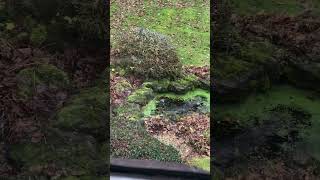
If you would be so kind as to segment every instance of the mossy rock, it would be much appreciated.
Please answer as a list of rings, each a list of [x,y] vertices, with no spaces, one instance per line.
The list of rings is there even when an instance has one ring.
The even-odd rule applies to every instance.
[[[167,79],[155,81],[148,82],[143,84],[146,87],[152,88],[155,92],[161,93],[168,92],[173,92],[179,94],[183,94],[197,87],[201,86],[201,83],[195,75],[185,75],[184,77],[178,78],[172,81]]]
[[[107,93],[102,89],[96,87],[83,90],[78,94],[73,97],[57,114],[57,121],[55,122],[55,126],[61,128],[70,130],[74,130],[94,135],[96,137],[104,139],[106,138],[106,132],[105,134],[108,113],[106,109],[107,103]]]
[[[141,105],[146,105],[150,99],[151,100],[154,96],[154,93],[152,89],[147,87],[143,87],[139,89],[132,93],[128,98],[128,102],[131,103],[135,103]]]
[[[210,171],[210,157],[206,156],[204,157],[197,157],[193,158],[189,161],[190,165],[197,167],[206,171]]]
[[[96,140],[91,136],[81,134],[64,132],[56,129],[50,129],[46,137],[46,143],[27,143],[15,144],[10,146],[10,157],[20,166],[26,171],[30,171],[30,173],[35,175],[41,173],[41,167],[48,165],[54,165],[58,168],[66,170],[69,174],[76,175],[96,175],[100,170],[106,166],[105,161],[104,162],[100,153],[96,150],[97,144]]]
[[[34,67],[24,69],[19,72],[17,76],[19,93],[22,97],[29,98],[36,94],[37,90],[45,87],[46,89],[51,90],[65,90],[69,88],[70,86],[70,81],[66,73],[54,66],[49,64],[41,64],[43,65],[38,65]]]
[[[178,94],[183,94],[189,91],[194,89],[199,83],[199,82],[196,76],[189,75],[183,78],[179,79],[178,79],[169,84],[168,89],[169,92],[174,92]]]

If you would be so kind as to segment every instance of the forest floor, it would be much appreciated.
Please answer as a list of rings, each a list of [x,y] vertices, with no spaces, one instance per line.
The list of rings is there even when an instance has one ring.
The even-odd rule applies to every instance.
[[[20,7],[26,4],[5,4],[7,1],[0,1],[0,102],[0,122],[1,126],[0,143],[0,179],[106,179],[108,174],[108,137],[106,137],[106,128],[108,114],[106,109],[107,103],[107,83],[104,72],[107,67],[105,48],[100,46],[103,37],[96,37],[93,32],[91,38],[96,40],[93,46],[83,48],[91,42],[84,37],[85,45],[80,47],[83,42],[62,38],[62,36],[71,37],[68,33],[72,33],[79,40],[77,23],[72,23],[50,14],[40,14],[49,12],[43,9],[48,8],[46,3],[28,4],[28,7]],[[33,16],[26,16],[19,14],[24,13],[17,8],[31,8],[30,12],[37,11]],[[56,6],[50,6],[49,9],[66,15],[70,12],[64,12]],[[79,12],[75,10],[73,15],[69,18],[79,19]],[[74,8],[73,4],[63,3],[70,8]],[[52,19],[52,21],[44,21],[40,18]],[[10,5],[15,5],[18,7],[9,9]],[[94,15],[94,20],[98,21],[99,17]],[[67,26],[69,31],[64,30]],[[12,12],[16,10],[20,13]]]
[[[232,26],[230,31],[233,37],[229,44],[228,51],[220,50],[218,54],[213,77],[217,85],[215,96],[217,100],[214,111],[214,127],[213,136],[216,140],[214,157],[217,179],[263,179],[267,178],[282,179],[319,179],[319,132],[319,122],[320,96],[316,83],[319,79],[319,34],[320,26],[319,1],[306,1],[302,2],[289,0],[277,1],[248,1],[232,1]]]
[[[210,42],[209,1],[190,2],[182,1],[152,1],[147,2],[131,1],[112,1],[111,6],[111,33],[112,53],[117,53],[118,32],[133,27],[143,27],[170,37],[173,44],[176,48],[180,60],[183,65],[184,76],[173,81],[165,78],[156,80],[146,80],[138,76],[131,75],[117,65],[112,65],[111,78],[111,98],[112,104],[111,127],[111,157],[116,157],[132,159],[149,159],[174,162],[183,162],[206,170],[210,169],[210,120],[209,115],[210,111],[209,104],[210,100],[209,87],[210,72],[209,68],[210,58]]]

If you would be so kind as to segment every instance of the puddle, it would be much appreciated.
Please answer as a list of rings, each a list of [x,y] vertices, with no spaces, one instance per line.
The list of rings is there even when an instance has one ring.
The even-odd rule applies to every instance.
[[[187,93],[183,95],[179,95],[171,93],[165,93],[159,94],[144,107],[144,117],[148,117],[152,115],[163,115],[169,117],[169,119],[174,120],[178,117],[182,115],[187,114],[191,112],[208,113],[210,112],[210,96],[209,92],[201,89],[197,89]]]

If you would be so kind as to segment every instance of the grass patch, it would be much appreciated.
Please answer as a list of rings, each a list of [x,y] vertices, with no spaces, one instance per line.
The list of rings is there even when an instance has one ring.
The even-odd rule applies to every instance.
[[[153,3],[146,3],[145,1],[144,5],[145,13],[142,17],[135,14],[129,14],[128,17],[124,23],[127,27],[137,26],[146,28],[162,33],[171,37],[173,43],[177,48],[178,54],[183,64],[191,65],[208,65],[210,61],[209,53],[210,49],[210,24],[209,7],[197,5],[190,7],[181,8],[173,7],[160,7]],[[116,4],[112,4],[111,7],[112,10],[116,9]]]
[[[165,145],[155,138],[149,135],[142,124],[138,121],[132,121],[128,120],[123,116],[120,115],[116,117],[111,117],[112,121],[110,122],[111,136],[111,157],[115,158],[118,157],[129,159],[148,159],[164,161],[171,162],[182,162],[179,152],[175,148],[171,146]]]
[[[202,169],[208,171],[210,171],[210,157],[195,157],[197,158],[193,158],[190,162],[190,164],[194,166]]]

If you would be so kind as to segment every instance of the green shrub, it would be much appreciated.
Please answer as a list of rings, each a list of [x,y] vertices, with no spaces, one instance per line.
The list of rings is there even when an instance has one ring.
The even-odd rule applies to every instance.
[[[122,37],[118,44],[121,56],[119,61],[120,65],[122,65],[128,68],[129,67],[131,71],[139,75],[143,76],[147,78],[159,79],[164,78],[174,78],[179,76],[181,72],[182,65],[179,60],[176,50],[171,44],[166,36],[143,28],[137,28],[130,31],[123,36]]]

